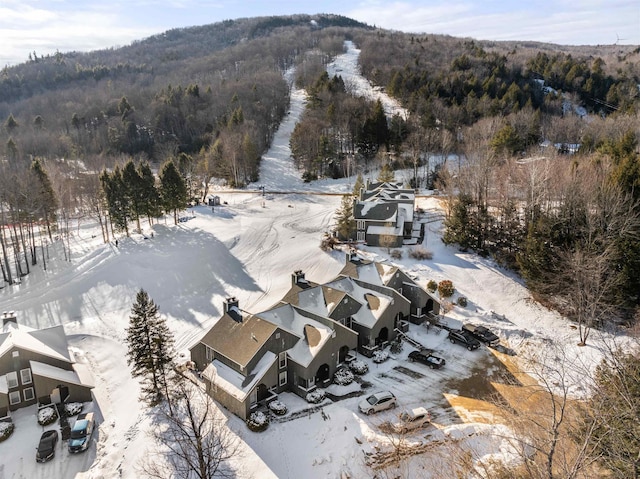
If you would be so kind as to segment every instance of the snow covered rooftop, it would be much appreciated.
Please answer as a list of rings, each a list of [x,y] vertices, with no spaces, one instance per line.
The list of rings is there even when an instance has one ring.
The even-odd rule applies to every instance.
[[[289,352],[290,358],[297,363],[303,365],[308,365],[325,343],[328,338],[332,335],[333,331],[330,327],[318,321],[312,317],[313,313],[305,314],[304,310],[293,306],[289,304],[284,304],[275,308],[258,314],[258,316],[301,338]]]
[[[39,330],[20,325],[16,325],[8,322],[3,328],[3,332],[0,336],[0,357],[14,348],[27,350],[68,362],[73,362],[73,359],[69,351],[66,337],[63,326],[61,325]]]
[[[212,361],[203,372],[203,376],[210,380],[213,384],[222,389],[236,399],[243,402],[258,382],[275,362],[278,357],[271,351],[265,353],[250,374],[246,377],[217,360]]]
[[[327,284],[327,286],[343,291],[349,294],[367,307],[360,308],[353,318],[356,322],[369,328],[373,328],[382,314],[391,303],[392,297],[379,293],[376,291],[365,288],[349,277],[343,277]]]
[[[313,359],[326,343],[333,333],[329,327],[316,323],[315,325],[307,324],[304,328],[304,338],[298,341],[293,348],[288,351],[288,356],[295,362],[305,367],[309,365]]]

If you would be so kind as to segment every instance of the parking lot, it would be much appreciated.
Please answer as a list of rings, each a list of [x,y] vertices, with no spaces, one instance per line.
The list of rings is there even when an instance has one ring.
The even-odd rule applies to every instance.
[[[469,351],[460,345],[449,343],[446,331],[435,328],[428,330],[421,326],[411,325],[409,335],[426,347],[433,350],[434,354],[446,359],[446,365],[440,369],[431,369],[426,365],[416,362],[410,362],[407,358],[408,354],[416,348],[404,342],[402,351],[380,365],[370,363],[370,371],[363,379],[370,383],[372,389],[383,389],[392,391],[398,398],[400,406],[407,408],[426,406],[433,410],[434,417],[442,416],[450,406],[445,395],[461,395],[481,399],[491,393],[490,380],[499,379],[503,369],[500,362],[484,344],[479,350]]]
[[[19,477],[39,479],[64,478],[71,478],[82,472],[89,470],[96,457],[96,446],[99,432],[97,428],[92,435],[90,445],[86,451],[76,454],[69,453],[66,440],[59,439],[56,446],[54,458],[47,462],[41,463],[36,462],[36,451],[41,434],[47,430],[56,430],[60,432],[58,421],[46,426],[39,425],[37,421],[37,405],[15,410],[11,415],[15,428],[11,436],[6,440],[0,443],[0,479]],[[69,417],[69,421],[72,426],[76,417]]]

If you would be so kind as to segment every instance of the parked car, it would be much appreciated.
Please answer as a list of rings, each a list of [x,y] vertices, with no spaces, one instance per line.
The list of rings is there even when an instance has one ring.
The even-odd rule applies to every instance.
[[[386,391],[382,392],[377,392],[369,396],[359,403],[359,408],[361,412],[369,415],[383,410],[396,407],[397,403],[396,397],[390,391]]]
[[[480,342],[472,336],[469,332],[462,330],[451,330],[448,337],[451,343],[458,343],[466,347],[470,351],[471,351],[480,347]]]
[[[70,438],[68,442],[68,449],[70,453],[75,453],[84,451],[88,448],[94,428],[94,417],[92,412],[84,414],[80,414],[76,420],[70,434]]]
[[[467,323],[462,326],[462,329],[470,333],[474,337],[480,341],[492,346],[498,345],[500,341],[499,337],[486,327],[469,323]]]
[[[46,462],[52,459],[55,455],[55,450],[58,440],[58,432],[55,430],[49,430],[42,433],[37,449],[36,456],[36,462]]]
[[[399,417],[400,421],[392,425],[394,431],[398,433],[406,433],[409,431],[420,428],[431,422],[431,414],[423,407],[418,407],[407,411],[402,412]]]
[[[438,369],[445,365],[446,362],[445,359],[435,355],[423,350],[421,351],[416,350],[409,353],[408,359],[412,362],[416,361],[427,365],[432,369]]]

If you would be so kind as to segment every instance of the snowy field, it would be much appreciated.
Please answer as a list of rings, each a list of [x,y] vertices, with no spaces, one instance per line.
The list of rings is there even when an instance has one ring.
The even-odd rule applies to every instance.
[[[143,233],[119,238],[119,246],[103,243],[94,223],[80,222],[71,239],[72,262],[65,262],[62,253],[52,248],[46,271],[36,269],[19,284],[0,289],[0,311],[16,311],[19,323],[38,329],[63,323],[78,360],[88,363],[95,377],[94,402],[85,406],[97,414],[99,429],[88,452],[71,457],[60,442],[53,462],[36,464],[35,448],[43,428],[36,424],[34,406],[14,413],[16,432],[0,445],[0,478],[140,478],[137,464],[152,445],[146,433],[148,422],[147,410],[137,402],[138,388],[126,365],[124,340],[130,309],[137,291],[143,287],[159,306],[175,336],[177,347],[187,360],[186,351],[220,317],[223,298],[237,296],[242,309],[255,313],[278,302],[289,287],[291,272],[301,269],[311,281],[324,282],[334,279],[344,264],[344,251],[322,252],[319,247],[322,234],[330,229],[343,192],[349,191],[354,178],[303,185],[289,159],[288,138],[304,105],[304,92],[293,90],[291,110],[263,163],[260,184],[270,190],[296,193],[262,195],[260,191],[218,193],[227,204],[214,209],[200,205],[182,213],[185,221],[173,226],[171,218],[149,227],[145,222]],[[505,371],[499,356],[484,347],[473,352],[448,342],[444,331],[411,325],[409,335],[447,359],[446,368],[434,371],[406,360],[410,346],[380,365],[371,362],[362,386],[331,386],[328,391],[342,400],[326,400],[321,410],[304,412],[309,406],[294,394],[280,396],[290,410],[282,422],[272,423],[264,433],[251,433],[242,421],[224,411],[229,427],[238,434],[243,453],[233,462],[237,478],[305,478],[372,477],[365,464],[365,456],[391,440],[380,425],[395,418],[396,410],[366,417],[356,410],[361,397],[346,397],[350,393],[388,389],[397,395],[401,408],[425,406],[433,413],[433,425],[409,435],[417,443],[455,437],[462,446],[474,450],[475,458],[508,457],[509,451],[498,437],[502,428],[489,411],[475,409],[457,398],[481,394],[477,389],[478,377],[496,378]],[[577,348],[578,333],[556,314],[534,303],[519,280],[487,260],[442,244],[440,222],[428,223],[425,247],[433,252],[433,260],[413,261],[404,250],[403,259],[395,261],[425,286],[428,280],[452,279],[457,292],[470,300],[466,308],[455,307],[451,319],[472,320],[489,326],[516,352],[545,347],[548,342],[560,343],[568,357],[588,362],[599,358],[596,336],[588,347]],[[355,74],[352,48],[331,67]],[[437,198],[423,197],[416,205],[428,211],[440,211]],[[376,260],[388,259],[384,249],[363,247],[362,254]],[[417,455],[406,467],[423,468],[430,454]],[[310,194],[311,190],[335,194]]]

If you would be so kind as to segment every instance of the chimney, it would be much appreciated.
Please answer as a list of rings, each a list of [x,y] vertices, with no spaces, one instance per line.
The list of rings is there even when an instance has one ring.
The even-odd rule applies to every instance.
[[[301,270],[297,270],[292,273],[291,277],[292,281],[292,286],[299,286],[304,287],[308,286],[308,282],[305,278],[305,273]]]
[[[346,254],[346,264],[350,263],[350,262],[354,263],[358,263],[359,262],[359,258],[355,249],[349,249]]]
[[[223,308],[224,314],[228,314],[234,321],[241,323],[242,321],[242,313],[239,307],[239,302],[237,298],[233,297],[228,297],[224,302]]]
[[[9,323],[12,323],[17,325],[17,317],[14,311],[9,311],[11,312],[3,312],[2,315],[2,322],[3,326]]]

